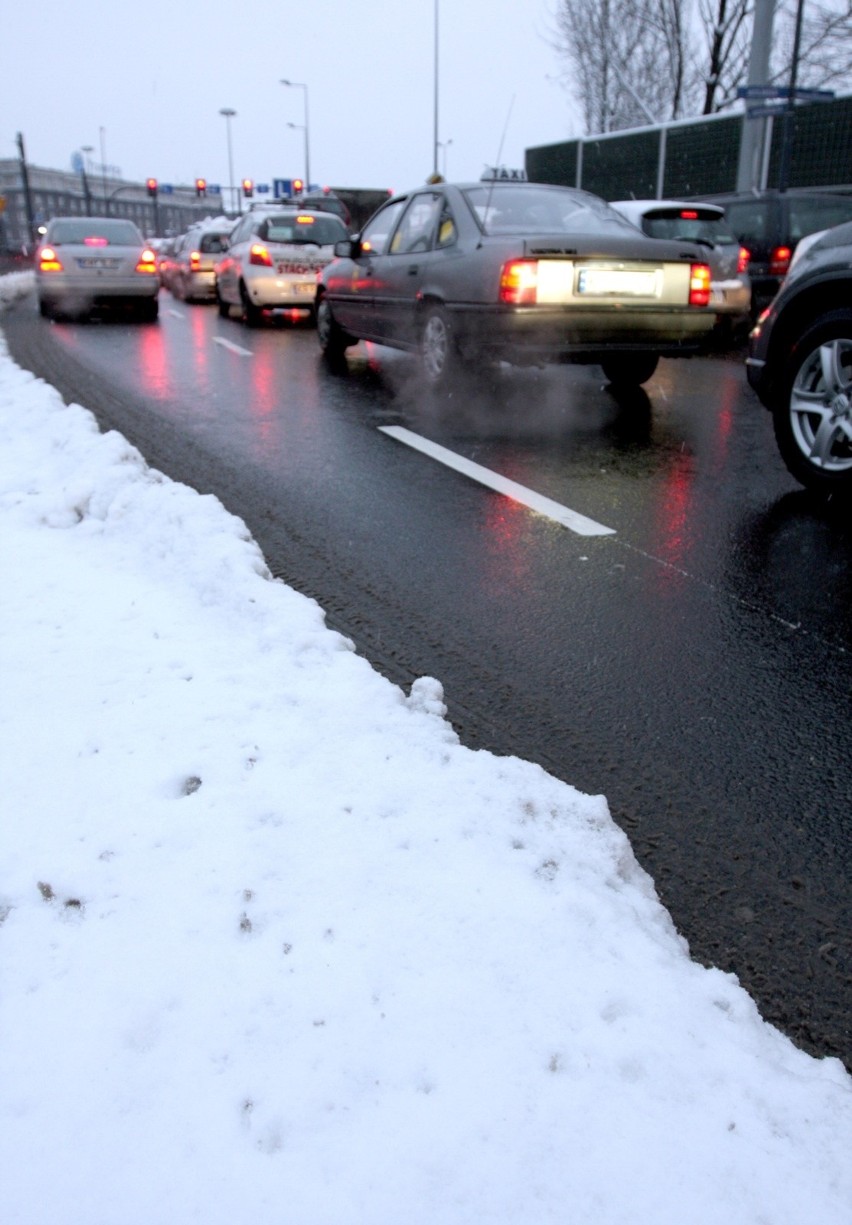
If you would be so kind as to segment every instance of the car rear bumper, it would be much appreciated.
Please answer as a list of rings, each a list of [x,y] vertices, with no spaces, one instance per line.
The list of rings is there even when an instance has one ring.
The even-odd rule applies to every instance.
[[[50,277],[36,276],[37,293],[40,301],[59,304],[74,302],[89,302],[104,303],[117,300],[136,301],[157,297],[160,287],[159,276],[153,275],[148,277],[92,278],[81,278],[64,276]]]
[[[715,309],[673,312],[653,310],[627,313],[617,308],[600,311],[585,311],[520,307],[508,310],[457,309],[451,312],[462,348],[515,361],[575,362],[595,360],[595,355],[608,354],[618,350],[628,352],[646,351],[669,355],[683,355],[700,351],[707,343],[716,321]]]

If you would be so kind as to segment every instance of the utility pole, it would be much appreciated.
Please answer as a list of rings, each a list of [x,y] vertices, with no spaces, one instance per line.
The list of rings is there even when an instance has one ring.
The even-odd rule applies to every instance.
[[[786,192],[790,173],[793,137],[793,117],[795,104],[803,9],[803,0],[798,0],[790,81],[790,91],[782,120],[782,140],[781,161],[779,173],[779,192]]]
[[[746,113],[742,122],[740,152],[736,187],[737,191],[750,191],[764,188],[764,147],[771,121],[766,117],[749,117]],[[768,85],[770,53],[775,4],[775,0],[754,0],[754,20],[747,81],[748,85]]]
[[[20,169],[24,195],[28,229],[31,242],[35,242],[36,231],[25,152],[23,134],[17,133],[17,141],[20,157]]]

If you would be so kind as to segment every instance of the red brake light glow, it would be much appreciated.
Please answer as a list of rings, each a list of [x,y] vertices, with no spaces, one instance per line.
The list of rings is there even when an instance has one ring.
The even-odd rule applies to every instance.
[[[503,266],[500,279],[499,302],[512,305],[535,305],[537,301],[538,266],[537,260],[521,259],[507,262]]]
[[[42,272],[58,272],[63,270],[63,266],[61,262],[58,258],[53,248],[49,247],[43,247],[39,256],[39,270]]]
[[[747,271],[751,256],[749,250],[745,247],[741,246],[739,249],[737,267],[737,272],[741,274]]]
[[[692,264],[690,276],[689,306],[703,307],[709,305],[711,294],[711,272],[709,266],[705,264]]]
[[[698,211],[685,209],[680,211],[680,218],[686,220],[698,220]]]
[[[255,243],[250,247],[249,264],[255,265],[272,267],[272,260],[266,247],[260,243]]]
[[[84,238],[84,245],[90,247],[104,247],[109,245],[107,238],[98,236],[88,236]]]
[[[135,269],[136,272],[146,274],[157,274],[156,257],[154,251],[149,248],[145,248],[141,253]]]
[[[201,256],[199,251],[193,250],[190,254],[190,266],[193,271],[197,271],[200,267],[201,263]]]
[[[792,249],[788,246],[778,246],[772,250],[769,261],[769,271],[771,275],[783,276],[787,274],[792,254]]]

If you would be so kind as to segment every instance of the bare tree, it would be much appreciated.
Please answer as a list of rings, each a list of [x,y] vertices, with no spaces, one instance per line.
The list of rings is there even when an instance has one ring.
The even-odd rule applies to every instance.
[[[807,0],[803,8],[803,18],[797,70],[797,81],[800,86],[816,88],[848,89],[852,83],[852,0]],[[774,80],[781,85],[790,79],[797,0],[785,0],[779,5],[776,16],[772,63]]]
[[[730,105],[735,100],[737,87],[745,81],[751,37],[753,7],[751,0],[699,0],[699,15],[705,54],[700,58],[706,66],[702,72],[703,86],[703,104],[701,113],[710,114]]]
[[[737,87],[746,84],[753,27],[753,0],[558,0],[554,46],[566,64],[562,79],[581,105],[587,132],[603,133],[701,113],[709,114],[731,107],[737,100]],[[801,86],[841,89],[852,85],[852,0],[805,0],[796,79]],[[798,0],[777,0],[771,60],[772,84],[787,84],[790,74]]]
[[[567,84],[582,106],[587,131],[607,132],[677,117],[683,101],[687,59],[682,0],[561,0],[556,16],[556,49],[566,58],[571,70],[565,73]]]

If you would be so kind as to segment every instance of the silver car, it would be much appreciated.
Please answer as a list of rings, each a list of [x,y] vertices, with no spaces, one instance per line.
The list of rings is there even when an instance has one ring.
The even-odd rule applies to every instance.
[[[129,309],[143,321],[157,320],[160,282],[156,256],[133,221],[115,218],[58,217],[50,221],[35,256],[35,276],[40,313],[44,317],[83,317],[102,307]]]
[[[231,226],[209,223],[191,227],[178,241],[172,259],[172,264],[169,275],[169,288],[174,296],[189,303],[202,300],[212,301],[216,295],[216,263],[228,249]]]
[[[701,244],[706,250],[706,259],[711,268],[711,306],[717,313],[716,335],[723,339],[739,333],[744,334],[751,320],[752,290],[748,270],[750,251],[742,245],[725,219],[725,209],[719,205],[686,201],[645,199],[615,201],[610,205],[650,237],[670,239],[684,239]]]
[[[230,237],[229,248],[216,264],[215,292],[221,316],[229,316],[233,307],[240,307],[245,324],[252,326],[261,322],[264,311],[285,310],[313,319],[318,276],[333,257],[335,244],[349,236],[344,224],[335,214],[280,207],[259,209],[246,214],[237,224]]]

